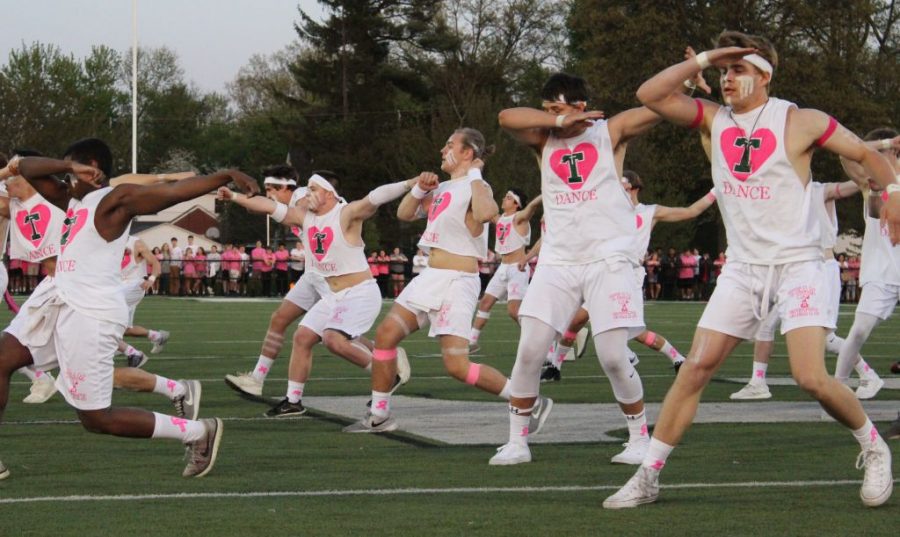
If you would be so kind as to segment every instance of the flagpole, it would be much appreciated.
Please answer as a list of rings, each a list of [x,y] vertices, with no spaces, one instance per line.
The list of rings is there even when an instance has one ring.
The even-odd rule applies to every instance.
[[[137,77],[138,49],[137,26],[137,0],[132,0],[132,29],[133,33],[132,44],[132,167],[132,173],[137,173]]]

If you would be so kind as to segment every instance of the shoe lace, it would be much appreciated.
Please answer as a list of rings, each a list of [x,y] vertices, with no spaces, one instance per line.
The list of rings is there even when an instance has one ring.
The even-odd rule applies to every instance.
[[[184,416],[185,412],[184,407],[185,396],[178,396],[173,401],[176,411],[180,416]]]
[[[873,446],[865,449],[860,452],[857,458],[855,465],[857,470],[866,469],[866,473],[873,472],[877,475],[880,473],[885,462],[885,458],[881,456],[881,452]]]

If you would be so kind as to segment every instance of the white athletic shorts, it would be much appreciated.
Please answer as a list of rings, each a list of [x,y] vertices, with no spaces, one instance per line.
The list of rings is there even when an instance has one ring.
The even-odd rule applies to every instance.
[[[24,342],[26,330],[31,321],[29,314],[32,305],[44,302],[52,294],[56,294],[54,278],[47,276],[37,285],[27,300],[20,306],[20,310],[4,331],[15,337],[21,343],[26,346],[32,356],[33,364],[38,370],[49,371],[58,367],[54,342],[52,334],[47,343],[38,346],[28,345]]]
[[[134,280],[136,281],[127,282],[122,285],[121,289],[125,297],[125,299],[128,309],[128,322],[127,327],[131,327],[134,326],[134,316],[138,305],[145,296],[145,290],[141,287],[144,282],[143,280]]]
[[[754,339],[766,319],[768,311],[775,310],[777,317],[768,321],[774,329],[774,322],[780,321],[782,334],[800,327],[819,326],[831,330],[835,329],[836,303],[832,296],[834,287],[832,273],[823,260],[811,260],[773,266],[755,265],[731,261],[725,264],[717,281],[716,287],[697,326],[744,339]],[[768,283],[768,309],[763,303]]]
[[[368,279],[358,284],[335,293],[330,292],[320,300],[308,311],[299,324],[311,330],[322,338],[325,330],[335,330],[343,333],[351,339],[358,337],[371,329],[380,311],[382,302],[380,291],[375,279]]]
[[[62,305],[57,320],[54,341],[60,370],[55,383],[59,391],[70,405],[80,410],[97,410],[111,407],[114,371],[113,357],[124,334],[125,327],[120,324],[94,318],[79,312],[68,305]]]
[[[284,299],[294,304],[305,312],[309,312],[316,303],[321,299],[331,293],[327,282],[323,276],[317,273],[310,271],[306,271],[297,281],[285,296]]]
[[[501,264],[496,271],[490,280],[485,290],[485,294],[493,296],[499,300],[508,299],[509,301],[522,300],[528,288],[531,271],[530,267],[526,266],[524,271],[520,271],[516,263],[509,264]]]
[[[429,337],[450,335],[468,339],[471,331],[472,318],[476,310],[480,291],[480,280],[478,274],[428,267],[408,284],[396,299],[394,303],[415,314],[420,328],[430,324]]]
[[[831,286],[830,295],[833,302],[832,313],[831,324],[837,326],[841,292],[840,265],[835,259],[829,259],[825,261],[825,269]],[[772,308],[764,321],[761,323],[754,340],[767,342],[774,341],[775,331],[778,325],[780,318],[777,308]]]
[[[637,281],[634,265],[628,261],[613,259],[586,264],[569,266],[538,264],[528,292],[520,308],[519,315],[535,318],[549,325],[561,334],[565,332],[580,306],[589,312],[593,335],[617,328],[628,328],[629,339],[636,336],[645,329],[643,314],[643,292]]]
[[[882,320],[886,320],[893,312],[900,296],[900,286],[885,283],[870,281],[865,284],[862,289],[862,295],[856,309],[857,312],[864,313],[877,317]]]

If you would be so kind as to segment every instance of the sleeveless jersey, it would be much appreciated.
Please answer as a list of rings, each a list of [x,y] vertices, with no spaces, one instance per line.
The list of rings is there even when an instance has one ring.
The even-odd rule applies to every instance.
[[[635,208],[637,213],[635,218],[636,222],[637,236],[634,255],[638,260],[642,260],[646,254],[649,246],[653,224],[653,219],[658,205],[645,205],[639,203]]]
[[[726,229],[728,259],[753,264],[771,265],[822,258],[822,233],[819,215],[820,198],[813,199],[811,186],[802,184],[787,156],[784,139],[788,111],[796,105],[770,96],[768,104],[744,114],[732,115],[730,106],[720,108],[713,121],[711,136],[711,166],[716,195]]]
[[[523,236],[517,231],[515,223],[515,214],[507,216],[500,216],[495,226],[496,230],[495,237],[495,247],[494,249],[497,254],[504,255],[528,246],[531,241],[531,228],[529,222],[527,233]]]
[[[138,238],[134,236],[129,236],[126,242],[124,255],[121,264],[121,276],[123,282],[127,282],[142,281],[147,274],[146,267],[146,261],[142,259],[137,259],[134,250],[134,246]]]
[[[119,290],[122,284],[121,263],[131,224],[129,223],[122,235],[109,242],[100,236],[95,226],[96,209],[104,197],[112,191],[112,186],[89,193],[81,200],[71,199],[63,224],[60,240],[60,254],[58,258],[55,281],[60,295],[67,304],[84,315],[123,325],[127,324],[128,310],[123,293]]]
[[[49,202],[39,194],[36,193],[25,202],[15,197],[9,197],[10,218],[14,223],[10,230],[10,258],[26,260],[30,262],[37,262],[58,255],[60,234],[65,216],[65,212]]]
[[[317,215],[308,211],[303,222],[303,229],[307,239],[303,241],[306,258],[307,268],[326,277],[337,276],[360,272],[370,272],[364,251],[364,245],[354,246],[347,243],[342,230],[340,214],[346,204],[338,203],[329,212],[323,215]]]
[[[867,189],[864,195],[864,208],[865,228],[862,247],[862,260],[859,280],[861,285],[872,282],[900,285],[900,246],[892,246],[887,228],[882,227],[879,218],[872,218],[869,205],[873,197],[881,194]]]
[[[472,182],[484,180],[479,177],[467,175],[467,177],[441,182],[438,188],[434,191],[431,204],[427,212],[427,224],[418,245],[424,252],[429,252],[431,248],[437,248],[457,255],[478,258],[487,257],[488,223],[484,224],[482,231],[478,236],[473,237],[466,225],[465,220],[472,198]]]
[[[545,227],[540,255],[541,264],[556,265],[579,265],[613,257],[624,257],[637,266],[639,260],[634,257],[636,236],[634,206],[621,184],[615,165],[614,153],[606,121],[597,121],[580,135],[565,139],[550,135],[545,144],[541,158],[541,182]]]
[[[813,191],[813,200],[819,201],[819,219],[822,231],[821,236],[821,245],[823,249],[832,249],[837,245],[838,223],[834,198],[826,201],[827,185],[819,182],[811,182],[810,187]]]

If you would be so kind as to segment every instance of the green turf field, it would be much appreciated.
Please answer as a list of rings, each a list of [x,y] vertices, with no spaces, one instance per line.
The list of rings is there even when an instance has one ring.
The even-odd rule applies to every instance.
[[[863,508],[857,494],[862,473],[853,468],[858,449],[849,433],[833,423],[741,424],[698,424],[692,428],[664,470],[659,503],[621,512],[604,511],[599,504],[633,474],[633,467],[610,465],[608,459],[622,448],[618,443],[534,444],[534,463],[510,467],[487,466],[496,445],[456,446],[402,434],[389,437],[341,434],[346,417],[316,415],[277,422],[260,418],[266,407],[239,399],[221,381],[223,374],[253,368],[270,314],[278,302],[206,302],[147,297],[136,315],[138,324],[173,332],[164,354],[154,355],[144,368],[174,378],[198,378],[204,382],[202,415],[225,418],[224,438],[216,468],[205,479],[181,479],[182,447],[172,442],[118,439],[84,433],[59,395],[40,406],[20,404],[28,389],[26,378],[16,375],[0,438],[0,456],[13,474],[0,484],[0,536],[61,535],[260,535],[628,535],[896,535],[900,526],[900,493],[879,510]],[[408,342],[414,377],[400,394],[422,398],[489,401],[493,398],[444,376],[434,342],[417,333]],[[543,388],[558,404],[614,402],[590,347],[584,359],[565,364],[562,381]],[[320,350],[305,394],[310,401],[317,396],[366,395],[370,389],[366,373]],[[686,353],[702,304],[651,304],[646,309],[647,324]],[[498,308],[482,336],[482,360],[508,373],[514,360],[519,329]],[[862,354],[887,379],[900,341],[900,322],[895,317],[877,329]],[[660,402],[673,378],[667,360],[637,343],[647,402]],[[724,379],[749,376],[751,346],[740,346],[705,393],[704,401],[724,401],[742,385]],[[113,402],[170,413],[171,405],[158,395],[116,392]],[[284,393],[287,359],[280,360],[269,377],[265,392],[276,397]],[[770,379],[789,375],[782,341],[769,368]],[[809,401],[795,387],[771,386],[775,401]],[[852,322],[852,308],[844,306],[838,333],[844,335]],[[884,389],[876,400],[900,402],[900,390]],[[506,415],[499,411],[496,421],[506,423]],[[135,345],[148,351],[144,340]]]

